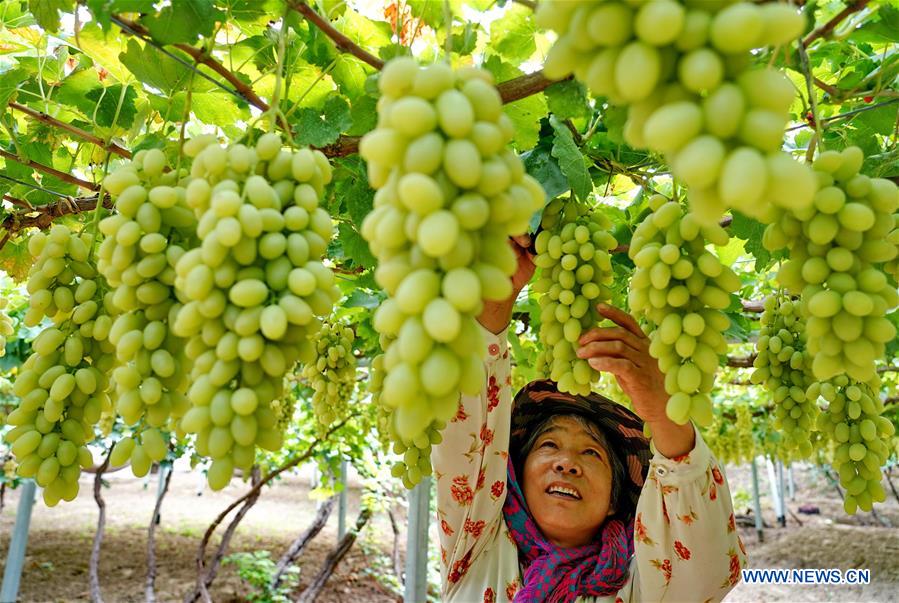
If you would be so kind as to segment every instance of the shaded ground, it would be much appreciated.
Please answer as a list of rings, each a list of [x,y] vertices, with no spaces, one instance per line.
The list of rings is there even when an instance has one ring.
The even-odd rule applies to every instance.
[[[765,543],[758,544],[754,528],[740,528],[754,568],[870,568],[873,583],[867,586],[785,586],[740,584],[726,601],[737,603],[832,601],[899,601],[899,505],[892,497],[878,509],[881,519],[897,527],[882,527],[868,513],[846,519],[835,490],[811,468],[796,467],[796,498],[786,504],[795,514],[800,504],[818,505],[821,516],[797,515],[804,525],[800,526],[789,515],[787,528],[778,528],[768,495],[763,497],[763,517],[772,527],[765,530]],[[20,596],[22,601],[84,601],[89,599],[87,566],[97,513],[90,489],[91,476],[85,476],[78,500],[49,509],[39,502],[35,507]],[[157,537],[158,570],[157,593],[159,602],[180,601],[195,581],[195,552],[206,526],[226,506],[247,488],[237,481],[221,492],[197,495],[198,475],[177,470],[164,505]],[[105,601],[143,601],[146,564],[146,531],[156,491],[156,478],[146,483],[123,471],[109,475],[110,488],[104,489],[108,520],[100,571]],[[314,517],[314,503],[308,500],[308,481],[292,476],[266,491],[238,529],[231,551],[269,550],[276,559],[296,534],[302,531]],[[396,601],[396,597],[369,574],[388,571],[392,533],[385,517],[375,516],[367,539],[378,544],[377,548],[355,546],[326,587],[320,601],[362,603]],[[336,509],[328,524],[301,560],[301,587],[311,579],[336,540]],[[249,590],[230,565],[222,568],[210,594],[216,603],[245,601]],[[751,482],[749,469],[730,467],[727,472],[740,514],[750,507]],[[0,518],[0,559],[5,559],[18,499],[13,491]],[[358,490],[351,490],[347,524],[352,524],[358,511]],[[767,472],[761,471],[762,491],[768,494]]]
[[[77,500],[49,509],[40,500],[34,507],[25,567],[20,590],[21,601],[89,601],[88,564],[98,511],[91,492],[91,476],[83,476],[81,491]],[[206,527],[219,512],[247,489],[239,480],[219,493],[206,490],[197,497],[198,475],[176,471],[164,503],[156,535],[158,567],[156,587],[158,601],[180,601],[196,580],[196,551]],[[110,488],[103,489],[108,513],[100,567],[100,581],[105,601],[144,601],[147,525],[152,512],[157,485],[155,477],[148,483],[122,471],[109,475]],[[232,541],[231,552],[269,549],[276,560],[295,537],[311,522],[316,506],[309,500],[307,480],[291,477],[265,492],[255,507],[246,516]],[[376,563],[356,544],[329,582],[319,601],[394,602],[395,598],[363,571]],[[328,524],[301,558],[301,588],[311,580],[337,539],[336,505]],[[222,567],[210,593],[215,602],[245,601],[249,590],[241,581],[232,565]],[[5,560],[19,496],[10,492],[0,520],[0,559]],[[347,522],[351,526],[358,511],[358,490],[350,492]],[[383,518],[377,518],[371,529],[391,533]],[[392,538],[385,540],[389,548]]]

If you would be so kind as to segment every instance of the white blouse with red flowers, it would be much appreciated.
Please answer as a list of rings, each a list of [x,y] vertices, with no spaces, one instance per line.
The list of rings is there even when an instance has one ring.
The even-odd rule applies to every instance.
[[[462,396],[457,416],[445,427],[442,443],[432,449],[432,462],[438,490],[438,512],[444,600],[475,603],[512,600],[522,581],[517,552],[501,513],[505,496],[512,396],[510,375],[511,367],[505,332],[495,335],[482,328],[487,350],[486,366],[487,386],[479,397]],[[637,506],[634,531],[635,553],[631,560],[628,581],[615,596],[580,600],[607,603],[650,601],[721,601],[740,579],[740,569],[746,565],[746,552],[736,531],[730,492],[725,476],[697,430],[695,448],[686,455],[670,459],[656,452]]]

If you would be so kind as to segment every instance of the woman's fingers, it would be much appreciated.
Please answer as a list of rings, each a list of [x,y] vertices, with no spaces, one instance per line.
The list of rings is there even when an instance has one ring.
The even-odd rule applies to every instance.
[[[619,339],[613,340],[595,341],[579,348],[576,353],[579,358],[608,357],[621,358],[630,360],[635,366],[642,366],[645,362],[645,353],[636,349]]]
[[[600,357],[589,358],[588,363],[591,367],[600,372],[608,372],[617,377],[622,377],[626,379],[634,377],[640,370],[631,360],[627,359],[598,356]]]
[[[628,313],[613,306],[603,303],[599,303],[596,307],[600,314],[626,329],[641,339],[647,339],[645,334],[635,319]]]
[[[582,335],[578,341],[581,346],[585,346],[594,341],[600,341],[619,340],[623,341],[638,351],[645,351],[648,347],[648,339],[641,339],[628,330],[622,327],[595,327]]]

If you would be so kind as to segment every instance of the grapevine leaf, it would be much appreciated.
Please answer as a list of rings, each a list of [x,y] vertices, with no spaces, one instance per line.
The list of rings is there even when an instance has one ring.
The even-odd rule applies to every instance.
[[[889,43],[894,43],[899,42],[899,6],[891,6],[887,4],[879,7],[876,14],[876,18],[867,22],[853,32],[852,36],[856,42]]]
[[[475,49],[477,45],[478,33],[476,24],[467,21],[459,33],[453,33],[451,39],[452,48],[453,52],[463,55],[470,55]]]
[[[297,132],[295,138],[296,143],[300,145],[324,146],[335,142],[343,131],[348,130],[352,123],[350,108],[345,99],[338,96],[333,96],[326,101],[322,111],[306,107],[296,110],[296,117],[291,119],[297,126]]]
[[[245,106],[239,107],[234,97],[224,92],[214,90],[207,93],[193,93],[191,100],[191,109],[198,119],[208,124],[215,124],[225,127],[240,120],[246,120],[249,115],[249,111]]]
[[[374,191],[368,185],[365,163],[357,156],[348,158],[337,165],[338,169],[335,175],[335,179],[339,179],[335,186],[335,196],[343,199],[343,208],[357,229],[361,228],[362,222],[371,211],[373,207]],[[346,177],[340,177],[345,169],[347,173]]]
[[[130,48],[132,43],[139,51],[140,47],[133,39],[128,41],[127,46],[123,42],[123,38],[110,34],[104,33],[95,23],[86,23],[75,40],[77,48],[119,81],[124,81],[130,78],[128,65],[125,65],[122,59],[122,54],[126,47]],[[158,61],[157,56],[146,56],[148,61]],[[140,80],[144,81],[139,74],[135,73]]]
[[[355,264],[364,268],[371,268],[375,266],[377,262],[364,238],[351,226],[345,223],[341,223],[338,227],[338,238],[342,245],[344,256]]]
[[[116,117],[116,111],[121,97],[122,101],[119,111],[116,126],[127,129],[131,127],[137,111],[135,101],[137,96],[135,90],[131,86],[127,87],[122,99],[122,84],[116,84],[105,88],[95,88],[86,93],[86,98],[95,104],[93,111],[98,125],[104,127],[113,126],[113,121]]]
[[[193,43],[200,36],[212,36],[216,21],[224,15],[214,7],[212,0],[172,0],[171,5],[163,8],[158,14],[145,17],[142,21],[154,39],[163,44]]]
[[[133,39],[128,41],[127,51],[120,55],[121,62],[142,82],[170,94],[185,88],[190,75],[189,70],[174,60],[148,45],[142,46]]]
[[[108,31],[111,25],[111,16],[121,12],[150,13],[154,11],[154,0],[87,0],[86,4],[91,13],[94,20],[101,25],[104,31]]]
[[[551,149],[546,145],[541,144],[535,148],[521,155],[526,171],[540,183],[546,194],[546,198],[550,200],[570,190],[570,183],[560,169],[558,161],[552,154]]]
[[[584,157],[580,150],[575,143],[571,132],[565,124],[554,116],[550,116],[550,123],[555,133],[553,141],[552,156],[558,159],[561,171],[567,178],[574,193],[578,199],[585,201],[592,190],[592,183],[584,161]]]
[[[15,282],[20,283],[26,279],[34,259],[28,250],[27,237],[19,237],[7,242],[0,251],[0,268],[8,274]]]
[[[53,33],[59,31],[60,21],[59,11],[68,12],[72,11],[75,4],[75,0],[28,0],[29,8],[34,16],[39,26]]]
[[[586,89],[583,84],[575,80],[568,80],[552,84],[545,92],[549,111],[561,120],[583,118],[590,114]]]
[[[371,96],[366,95],[353,100],[351,111],[352,126],[345,132],[349,135],[357,136],[364,134],[375,128],[377,121],[377,99]]]
[[[762,238],[765,228],[763,224],[736,211],[733,211],[733,220],[730,226],[731,233],[734,237],[745,241],[744,247],[747,252],[756,258],[754,270],[760,274],[770,263],[772,255],[762,244]]]
[[[16,68],[0,74],[0,107],[6,107],[7,104],[15,94],[18,86],[28,78],[30,74],[27,70],[20,68]]]
[[[512,121],[515,128],[513,143],[518,150],[523,151],[534,147],[538,142],[540,130],[540,121],[547,113],[547,104],[544,94],[538,94],[504,105],[504,112]],[[520,76],[523,72],[509,63],[504,63],[500,57],[494,55],[485,61],[483,67],[492,73],[499,83]]]
[[[531,10],[519,5],[515,5],[505,12],[504,16],[490,24],[490,38],[489,47],[502,57],[512,61],[522,61],[531,56],[536,50],[535,38],[537,31]]]

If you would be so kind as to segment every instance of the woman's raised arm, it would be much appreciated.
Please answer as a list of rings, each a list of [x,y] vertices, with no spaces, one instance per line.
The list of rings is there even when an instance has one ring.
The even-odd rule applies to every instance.
[[[492,540],[502,520],[502,507],[505,497],[511,405],[511,369],[506,334],[515,297],[534,272],[533,263],[524,250],[515,245],[519,258],[519,270],[513,279],[513,297],[503,302],[487,302],[479,319],[485,347],[485,384],[479,396],[461,396],[457,414],[442,432],[443,442],[433,447],[431,456],[437,488],[437,501],[444,595],[450,592],[466,573],[472,562]]]

